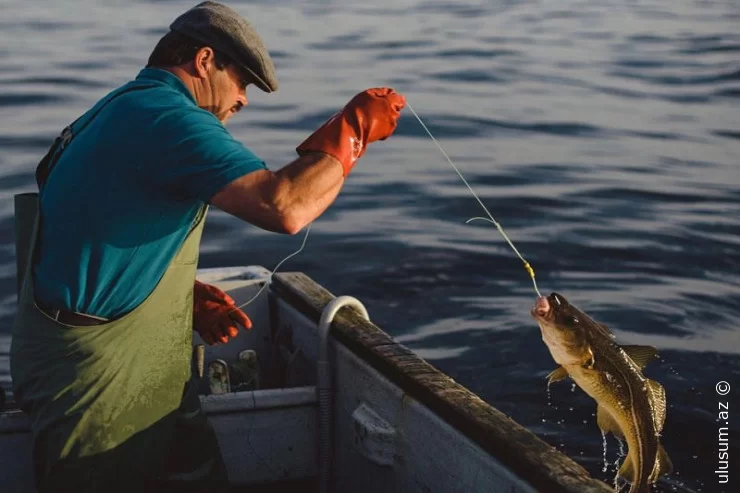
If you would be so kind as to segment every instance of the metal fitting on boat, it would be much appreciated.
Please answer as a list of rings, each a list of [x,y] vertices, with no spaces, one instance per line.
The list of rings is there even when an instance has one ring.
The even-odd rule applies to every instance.
[[[350,296],[340,296],[331,301],[324,307],[319,324],[319,358],[317,364],[317,388],[319,404],[319,467],[320,493],[328,493],[329,488],[331,457],[331,438],[330,434],[331,420],[331,408],[332,404],[331,397],[331,369],[328,356],[328,338],[332,321],[340,309],[345,306],[351,306],[357,309],[365,319],[369,321],[369,315],[363,304],[355,298]]]

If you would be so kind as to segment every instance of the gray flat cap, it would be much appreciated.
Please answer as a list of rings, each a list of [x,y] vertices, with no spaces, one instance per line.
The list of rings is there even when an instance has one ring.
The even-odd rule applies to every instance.
[[[213,1],[205,1],[182,14],[170,25],[170,29],[191,37],[225,54],[247,71],[254,76],[256,85],[265,92],[272,92],[277,90],[278,84],[273,62],[260,36],[245,19],[229,7]]]

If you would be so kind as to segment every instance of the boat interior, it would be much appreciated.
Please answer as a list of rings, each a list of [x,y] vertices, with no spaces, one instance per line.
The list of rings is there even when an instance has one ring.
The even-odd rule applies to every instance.
[[[533,492],[606,492],[612,490],[592,477],[579,465],[426,362],[374,324],[360,301],[350,296],[335,296],[301,272],[273,274],[258,266],[198,270],[197,279],[225,290],[250,318],[254,326],[226,344],[208,346],[194,333],[192,368],[200,391],[202,406],[217,434],[234,492],[330,492],[375,493],[392,491],[408,493]],[[34,491],[31,461],[32,443],[28,418],[13,406],[11,394],[0,419],[0,483],[5,491],[24,493]],[[8,375],[7,352],[0,356],[0,375]]]

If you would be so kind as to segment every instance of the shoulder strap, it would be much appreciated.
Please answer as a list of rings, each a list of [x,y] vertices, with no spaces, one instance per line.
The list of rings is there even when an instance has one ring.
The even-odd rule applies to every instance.
[[[112,101],[120,95],[137,90],[150,88],[154,86],[153,84],[143,84],[126,86],[110,93],[102,99],[92,108],[72,123],[63,129],[61,133],[54,141],[44,157],[40,161],[36,169],[35,176],[40,191],[56,164],[62,152],[73,139],[77,135]]]

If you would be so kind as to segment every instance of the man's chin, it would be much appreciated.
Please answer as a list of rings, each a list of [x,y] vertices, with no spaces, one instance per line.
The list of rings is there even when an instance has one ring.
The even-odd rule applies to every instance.
[[[213,107],[208,107],[200,106],[200,108],[204,109],[209,112],[216,116],[219,121],[224,125],[236,112],[230,109],[219,113],[215,112]]]
[[[227,111],[223,113],[220,115],[216,115],[222,123],[222,124],[226,124],[227,121],[239,111],[237,110],[227,110]]]
[[[215,114],[215,115],[222,124],[225,125],[229,119],[233,116],[233,113],[229,112],[225,112],[227,113],[219,114]]]

